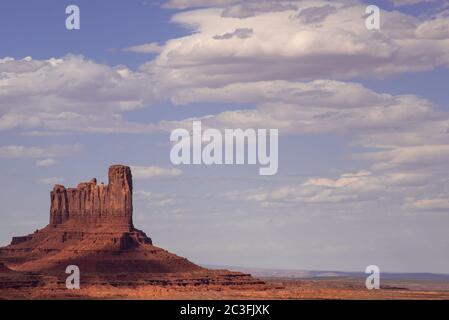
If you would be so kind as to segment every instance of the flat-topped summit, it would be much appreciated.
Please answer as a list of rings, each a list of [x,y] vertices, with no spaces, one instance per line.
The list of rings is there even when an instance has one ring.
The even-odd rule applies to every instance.
[[[133,189],[131,169],[127,166],[119,165],[114,165],[109,168],[107,185],[102,184],[98,185],[95,178],[88,182],[81,183],[75,188],[66,188],[61,185],[56,185],[51,193],[50,222],[51,225],[57,225],[73,219],[77,220],[81,223],[99,223],[122,224],[122,225],[132,227],[132,215],[133,211],[132,196]]]

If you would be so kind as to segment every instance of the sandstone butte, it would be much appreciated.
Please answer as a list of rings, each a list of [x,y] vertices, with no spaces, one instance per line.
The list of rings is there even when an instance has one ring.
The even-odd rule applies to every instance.
[[[81,183],[75,188],[66,188],[61,185],[56,185],[51,192],[50,220],[47,226],[27,236],[13,237],[11,244],[0,249],[0,288],[42,285],[49,281],[63,287],[67,276],[65,272],[67,265],[78,265],[81,273],[81,284],[106,284],[118,286],[147,285],[247,285],[263,284],[249,275],[225,270],[210,270],[199,266],[185,259],[153,245],[152,240],[142,231],[135,228],[133,224],[133,186],[131,168],[121,165],[114,165],[109,168],[108,177],[108,185],[98,184],[95,178],[88,182]]]

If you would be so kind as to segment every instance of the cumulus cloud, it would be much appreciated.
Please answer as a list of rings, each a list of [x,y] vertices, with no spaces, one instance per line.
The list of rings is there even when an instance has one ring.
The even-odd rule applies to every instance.
[[[258,14],[269,12],[279,12],[293,10],[298,9],[292,2],[284,1],[254,1],[250,0],[248,1],[244,1],[241,3],[237,3],[234,5],[228,6],[222,11],[221,16],[231,18],[238,18],[242,19],[247,18],[254,16]]]
[[[434,110],[431,103],[421,98],[411,95],[394,95],[378,93],[368,89],[359,84],[327,80],[317,80],[305,83],[280,81],[248,83],[239,83],[217,88],[198,88],[187,91],[181,91],[172,98],[175,104],[183,105],[195,102],[217,102],[247,105],[254,104],[256,108],[227,111],[214,115],[210,115],[199,118],[208,126],[223,128],[235,127],[256,128],[278,128],[281,134],[318,133],[346,133],[352,135],[366,133],[392,130],[397,131],[398,127],[410,128],[425,122],[440,121],[448,115],[442,115]],[[181,121],[166,121],[160,124],[168,127],[183,126],[182,122],[191,122],[192,118]]]
[[[100,64],[80,56],[69,55],[59,59],[35,60],[29,57],[21,60],[6,58],[0,60],[0,130],[19,128],[27,130],[33,130],[40,128],[57,131],[122,132],[147,132],[152,130],[151,126],[139,123],[131,123],[123,120],[121,113],[141,108],[154,99],[152,81],[149,76],[134,72],[123,66],[112,67]]]
[[[304,134],[342,134],[356,147],[370,147],[370,153],[363,148],[356,157],[368,162],[365,170],[333,177],[321,177],[310,179],[299,185],[287,186],[247,195],[248,199],[258,199],[267,205],[359,202],[377,200],[399,190],[424,188],[441,172],[448,157],[446,150],[449,145],[449,118],[447,112],[437,110],[430,102],[415,95],[396,95],[379,93],[347,79],[358,77],[381,77],[449,65],[448,16],[443,14],[432,17],[416,17],[397,11],[382,11],[382,28],[374,33],[366,30],[364,22],[365,5],[357,1],[307,1],[171,0],[164,6],[176,9],[190,9],[175,14],[171,21],[188,29],[187,35],[167,41],[163,46],[154,42],[123,49],[129,52],[158,54],[154,59],[144,64],[136,71],[123,66],[107,66],[82,57],[71,55],[57,59],[35,60],[30,57],[19,60],[7,57],[0,60],[0,130],[20,129],[31,135],[64,132],[113,133],[146,133],[180,127],[191,127],[191,120],[200,119],[205,127],[226,128],[278,128],[281,135]],[[234,105],[232,110],[174,121],[169,119],[156,124],[127,121],[124,113],[146,107],[161,97],[168,98],[174,105],[185,106],[196,103],[228,103]],[[35,147],[6,146],[0,148],[0,157],[26,157],[39,159],[37,164],[58,156]],[[178,176],[183,173],[177,169],[138,166],[132,168],[136,178],[147,179]],[[418,1],[394,1],[401,4]]]
[[[126,52],[130,52],[144,54],[155,53],[159,53],[163,50],[163,46],[161,46],[156,42],[150,42],[152,43],[148,43],[134,46],[128,47],[123,50]]]
[[[424,39],[432,39],[445,40],[449,39],[449,20],[445,17],[438,17],[431,20],[425,21],[418,26],[416,30],[416,34],[419,38]]]
[[[136,109],[142,107],[144,100],[144,91],[148,92],[147,100],[152,95],[144,85],[138,83],[147,80],[144,75],[135,73],[123,66],[112,67],[95,63],[94,61],[78,56],[69,55],[63,58],[37,61],[28,59],[17,61],[8,59],[0,64],[0,71],[2,75],[0,82],[2,89],[0,97],[1,111],[14,111],[18,112],[32,108],[42,112],[55,111],[61,111],[92,112],[93,107],[99,112],[123,111]],[[25,70],[14,67],[18,64],[28,66]]]
[[[378,93],[356,83],[327,80],[317,80],[309,82],[271,81],[237,83],[215,88],[207,87],[181,91],[172,97],[173,104],[186,105],[197,102],[206,103],[220,102],[255,107],[225,111],[218,114],[194,118],[202,120],[204,126],[218,128],[278,128],[281,135],[304,134],[338,134],[347,138],[353,146],[370,148],[369,152],[364,149],[347,157],[365,160],[371,165],[369,178],[361,179],[373,183],[383,192],[394,185],[409,184],[418,187],[431,182],[428,176],[437,173],[441,175],[444,166],[449,160],[446,149],[449,144],[449,113],[436,109],[429,101],[413,95],[395,95]],[[313,199],[326,199],[334,201],[347,201],[361,198],[350,194],[343,194],[323,189],[321,194]],[[180,121],[166,121],[159,124],[167,129],[177,127],[190,128],[193,118]],[[343,176],[337,183],[343,183],[351,180]],[[413,169],[416,175],[402,173]],[[305,192],[303,186],[300,191]]]
[[[154,179],[166,178],[175,177],[182,175],[182,170],[175,168],[165,168],[154,166],[131,166],[132,173],[134,178],[139,180]]]
[[[323,81],[307,85],[308,79],[345,78],[356,76],[386,75],[427,69],[446,64],[449,60],[445,29],[448,18],[440,15],[437,19],[423,21],[399,12],[381,12],[386,18],[381,32],[368,32],[361,17],[364,7],[353,2],[341,1],[304,2],[300,1],[193,1],[178,0],[168,2],[167,7],[178,8],[210,7],[175,14],[172,21],[190,29],[194,32],[186,36],[169,40],[163,47],[154,42],[125,49],[136,52],[159,52],[158,56],[135,72],[124,66],[106,66],[85,58],[71,55],[58,59],[36,60],[29,57],[19,60],[7,57],[0,60],[0,130],[21,129],[32,133],[41,130],[56,132],[121,133],[152,133],[159,128],[151,124],[126,121],[123,113],[147,106],[159,98],[169,96],[174,103],[184,105],[192,102],[218,99],[239,102],[257,100],[252,97],[257,90],[262,93],[258,110],[244,110],[219,115],[220,122],[241,121],[259,122],[268,121],[287,131],[295,130],[288,125],[293,122],[282,118],[282,114],[296,113],[295,120],[304,112],[296,126],[312,132],[317,118],[327,119],[326,129],[342,119],[348,119],[345,127],[350,128],[374,122],[382,113],[383,103],[367,112],[367,116],[352,110],[329,111],[327,107],[299,111],[293,99],[305,100],[309,96],[321,96],[312,92],[313,87],[334,86],[334,99],[340,90],[340,100],[353,94],[364,94],[355,84],[347,85]],[[397,115],[416,112],[426,112],[422,102],[408,101],[406,97],[395,97],[404,100],[395,107]],[[235,7],[258,9],[258,13],[244,19],[223,15],[224,11]],[[349,103],[367,104],[355,96]],[[282,90],[290,99],[277,100]],[[411,108],[405,109],[406,103],[412,104]],[[272,97],[262,92],[265,88]],[[224,45],[218,39],[227,41]]]
[[[143,71],[155,74],[164,87],[219,87],[234,83],[262,81],[287,80],[306,81],[316,79],[349,79],[355,77],[381,77],[408,72],[429,70],[437,66],[449,64],[448,45],[444,27],[449,18],[441,16],[437,22],[418,18],[396,11],[382,11],[382,28],[374,33],[366,29],[363,17],[366,5],[345,1],[321,1],[319,6],[316,2],[298,1],[289,3],[295,5],[283,11],[268,10],[243,19],[223,16],[223,8],[211,8],[190,10],[173,15],[172,21],[192,30],[191,34],[180,38],[169,40],[157,58],[141,67]],[[236,37],[231,37],[226,46],[212,38],[217,35],[224,35],[236,29],[253,29],[252,35],[244,41]]]
[[[302,10],[297,14],[293,17],[295,18],[306,24],[311,23],[319,23],[323,22],[326,17],[338,11],[337,10],[334,6],[329,5],[325,5],[323,6],[306,8]]]
[[[217,35],[213,37],[214,39],[219,40],[223,40],[230,39],[234,37],[241,38],[239,39],[244,39],[248,38],[252,35],[253,31],[252,29],[246,28],[238,28],[232,32],[223,34],[224,35]]]

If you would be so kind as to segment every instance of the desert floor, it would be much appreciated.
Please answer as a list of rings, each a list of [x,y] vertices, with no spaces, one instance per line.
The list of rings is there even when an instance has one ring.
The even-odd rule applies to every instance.
[[[267,284],[254,287],[230,286],[189,286],[165,287],[145,285],[134,287],[116,287],[104,285],[98,285],[82,286],[80,290],[66,290],[62,284],[57,288],[49,286],[38,287],[30,289],[0,289],[0,299],[168,299],[192,300],[225,299],[256,299],[345,299],[449,299],[449,283],[425,281],[401,280],[387,280],[381,283],[381,290],[368,290],[364,288],[364,278],[314,278],[312,279],[263,279]]]

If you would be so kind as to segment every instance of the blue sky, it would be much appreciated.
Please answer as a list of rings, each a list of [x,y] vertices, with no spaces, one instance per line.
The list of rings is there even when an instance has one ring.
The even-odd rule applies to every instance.
[[[49,192],[54,182],[72,186],[95,177],[105,182],[109,164],[122,163],[160,174],[141,177],[135,174],[135,223],[159,245],[199,263],[253,267],[361,271],[375,263],[384,271],[411,272],[449,272],[448,248],[449,196],[447,165],[449,158],[448,70],[449,60],[449,13],[446,1],[372,1],[381,7],[381,30],[373,32],[366,31],[362,17],[367,3],[356,1],[222,1],[176,0],[160,3],[156,1],[2,1],[0,5],[0,172],[3,182],[0,195],[1,208],[0,243],[7,244],[13,235],[26,234],[48,223]],[[258,166],[181,166],[174,175],[170,158],[170,129],[191,126],[191,117],[217,129],[238,127],[279,128],[279,174],[267,177],[258,176]],[[65,6],[76,3],[81,9],[81,30],[65,30]],[[249,38],[240,38],[233,33],[240,28],[251,30]],[[134,47],[147,44],[154,48],[138,53]],[[225,41],[213,38],[227,34],[234,35]]]

